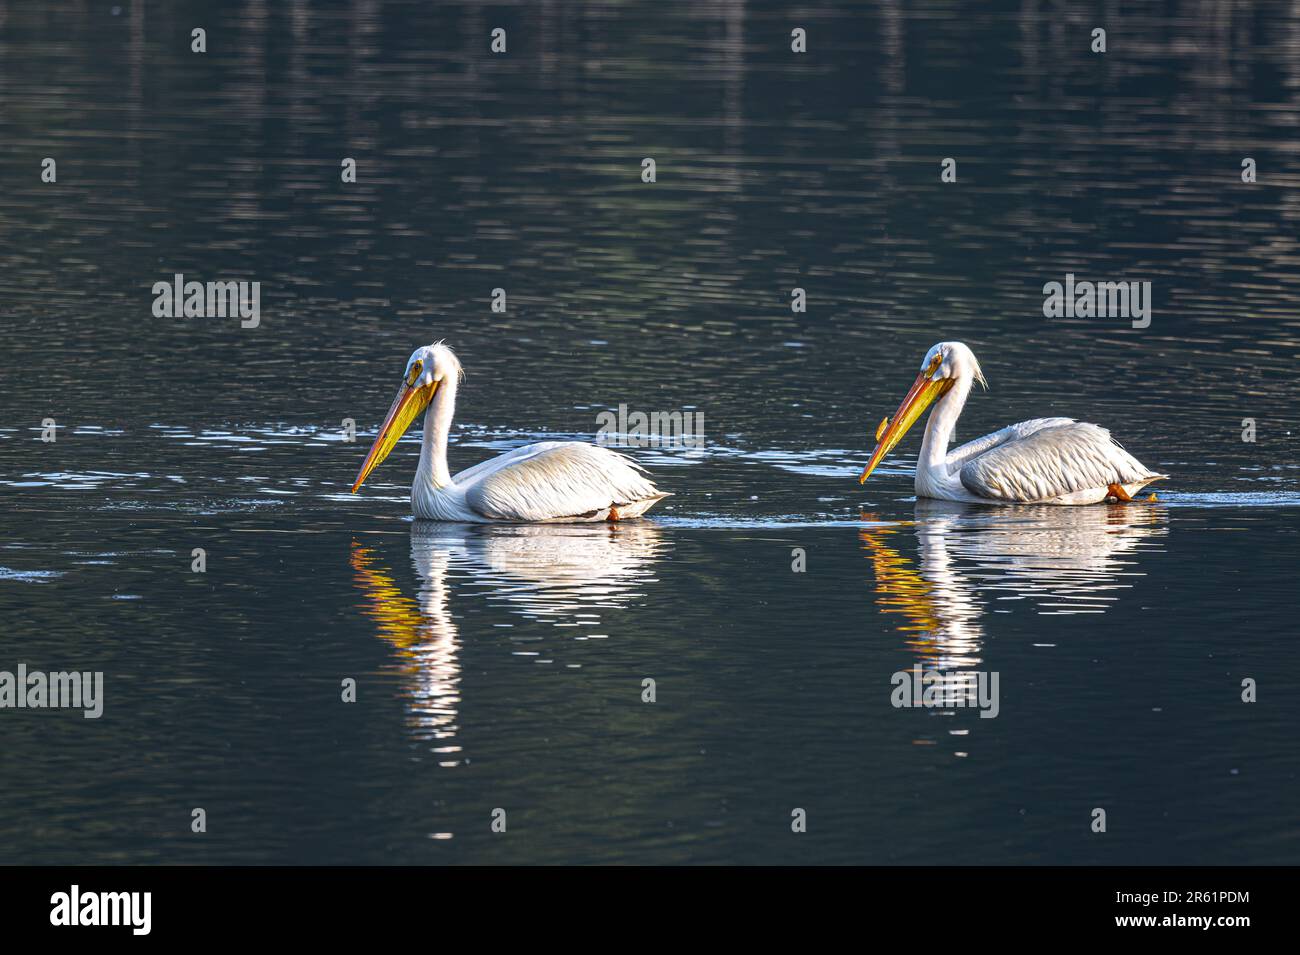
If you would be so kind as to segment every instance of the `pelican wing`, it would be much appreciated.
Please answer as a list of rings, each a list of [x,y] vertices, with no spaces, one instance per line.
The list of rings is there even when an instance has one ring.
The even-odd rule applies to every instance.
[[[482,464],[456,476],[456,483],[468,480],[465,501],[473,511],[491,520],[530,522],[588,517],[609,509],[668,496],[656,488],[640,466],[627,457],[605,448],[578,442],[545,442],[521,448],[490,463],[496,466],[484,469]]]
[[[1010,439],[966,462],[960,469],[961,484],[971,493],[993,500],[1024,502],[1047,501],[1073,492],[1141,482],[1155,476],[1114,441],[1107,430],[1091,423],[1073,422],[1034,429],[1027,434]],[[1026,422],[1013,428],[1036,423]]]
[[[1024,438],[1044,428],[1076,423],[1074,418],[1063,417],[1032,419],[1010,425],[997,431],[968,442],[948,452],[945,462],[950,473],[973,458],[1008,442]]]

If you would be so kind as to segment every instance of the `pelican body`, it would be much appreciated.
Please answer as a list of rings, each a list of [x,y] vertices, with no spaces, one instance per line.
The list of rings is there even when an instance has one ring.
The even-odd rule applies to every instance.
[[[658,490],[639,465],[615,451],[580,442],[550,441],[521,446],[451,476],[445,456],[458,385],[464,374],[452,350],[440,342],[417,349],[409,358],[401,386],[351,489],[354,494],[373,470],[385,459],[416,417],[426,409],[421,453],[410,497],[415,518],[462,522],[512,522],[519,523],[613,521],[637,518],[669,494]]]
[[[931,403],[934,407],[927,422],[915,472],[915,489],[918,497],[971,503],[1084,505],[1113,498],[1126,502],[1149,483],[1168,477],[1146,468],[1112,439],[1108,431],[1096,425],[1063,417],[1033,419],[1014,424],[949,451],[953,430],[975,381],[987,386],[973,351],[963,343],[952,341],[936,344],[927,352],[916,380],[892,418],[883,420],[875,435],[878,443],[859,481],[864,483],[883,457],[891,451]]]

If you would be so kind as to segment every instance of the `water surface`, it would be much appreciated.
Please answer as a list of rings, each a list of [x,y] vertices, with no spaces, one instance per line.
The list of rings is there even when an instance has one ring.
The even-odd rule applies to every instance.
[[[1294,373],[1300,348],[1300,18],[1280,2],[1206,18],[1204,4],[1176,3],[1159,19],[1107,8],[1110,53],[1087,52],[1095,13],[1028,4],[544,3],[540,5],[231,3],[0,5],[0,284],[5,350],[0,372],[0,668],[104,670],[105,713],[1,710],[0,862],[1296,863],[1295,574],[1300,528]],[[675,497],[628,526],[476,527],[412,523],[407,496],[419,442],[405,440],[356,497],[347,492],[412,349],[444,338],[467,368],[450,455],[454,470],[534,439],[592,439],[603,409],[704,412],[706,446],[633,451]],[[1106,424],[1144,464],[1172,475],[1157,504],[981,510],[914,499],[915,434],[860,488],[876,422],[897,405],[929,344],[949,337],[972,345],[991,384],[962,415],[962,441],[1026,417],[1065,414]],[[1153,323],[1142,331],[1119,319],[1044,319],[1042,285],[1066,276],[1153,282]],[[150,286],[174,275],[262,282],[262,321],[154,318]],[[998,671],[1001,710],[893,708],[890,676],[913,667],[953,674]],[[209,53],[189,53],[189,29],[206,24]],[[487,54],[488,33],[506,27],[509,55]],[[792,25],[809,30],[809,54],[788,52]],[[958,158],[958,183],[939,182],[940,159]],[[58,183],[39,182],[42,157],[57,157]],[[1240,182],[1242,157],[1257,159],[1259,183]],[[357,158],[358,182],[340,182],[341,158]],[[208,833],[190,833],[192,808],[207,809]],[[808,832],[790,833],[792,809],[807,809]],[[1104,836],[1088,829],[1094,807],[1109,814]],[[1259,703],[1240,702],[1244,678],[1257,680]],[[791,312],[792,288],[807,290],[808,312]],[[644,157],[657,159],[657,183],[640,181]],[[507,312],[491,312],[492,289],[507,289]]]

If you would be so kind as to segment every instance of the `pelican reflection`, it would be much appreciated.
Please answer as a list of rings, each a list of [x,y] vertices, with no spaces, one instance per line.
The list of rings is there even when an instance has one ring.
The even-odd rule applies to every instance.
[[[456,755],[462,677],[460,615],[452,611],[453,604],[464,610],[477,599],[548,628],[541,640],[531,627],[525,635],[530,645],[554,651],[552,627],[576,629],[559,631],[565,640],[584,639],[601,623],[601,611],[629,606],[655,581],[654,564],[662,546],[658,527],[645,522],[599,525],[471,525],[415,521],[410,533],[410,556],[416,579],[389,570],[373,547],[353,541],[351,559],[356,585],[363,598],[363,612],[375,623],[377,635],[391,645],[407,689],[413,731],[422,738],[440,741],[434,752]],[[403,592],[403,583],[415,590],[414,599]],[[445,765],[457,765],[453,756]]]
[[[945,672],[944,699],[968,698],[973,690],[962,671],[979,666],[985,637],[983,620],[987,612],[1005,612],[1013,601],[1030,601],[1038,615],[1102,614],[1142,575],[1136,564],[1140,552],[1157,546],[1167,532],[1162,506],[1022,507],[1013,511],[918,499],[915,522],[863,528],[859,534],[874,567],[877,602],[883,613],[897,617],[896,626],[924,669]],[[908,531],[915,535],[919,557],[914,561],[903,554],[903,540]]]

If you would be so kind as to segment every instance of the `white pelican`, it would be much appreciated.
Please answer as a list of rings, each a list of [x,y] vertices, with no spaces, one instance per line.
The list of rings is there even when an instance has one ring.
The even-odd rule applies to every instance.
[[[1101,502],[1111,497],[1127,502],[1147,484],[1168,476],[1150,471],[1114,441],[1108,431],[1096,425],[1062,417],[1032,419],[1009,426],[948,451],[948,443],[975,380],[987,387],[974,353],[963,342],[939,342],[926,353],[919,375],[892,418],[883,420],[875,435],[878,443],[859,481],[864,483],[882,458],[890,452],[933,401],[935,406],[927,423],[914,476],[917,497],[976,503],[1081,505]]]
[[[668,494],[657,489],[639,465],[615,451],[579,442],[549,441],[522,446],[451,476],[445,454],[458,384],[463,375],[459,360],[442,342],[416,349],[409,358],[401,386],[353,485],[354,494],[373,470],[385,459],[416,417],[427,408],[421,452],[411,496],[415,518],[464,522],[554,522],[613,521],[637,518]]]

